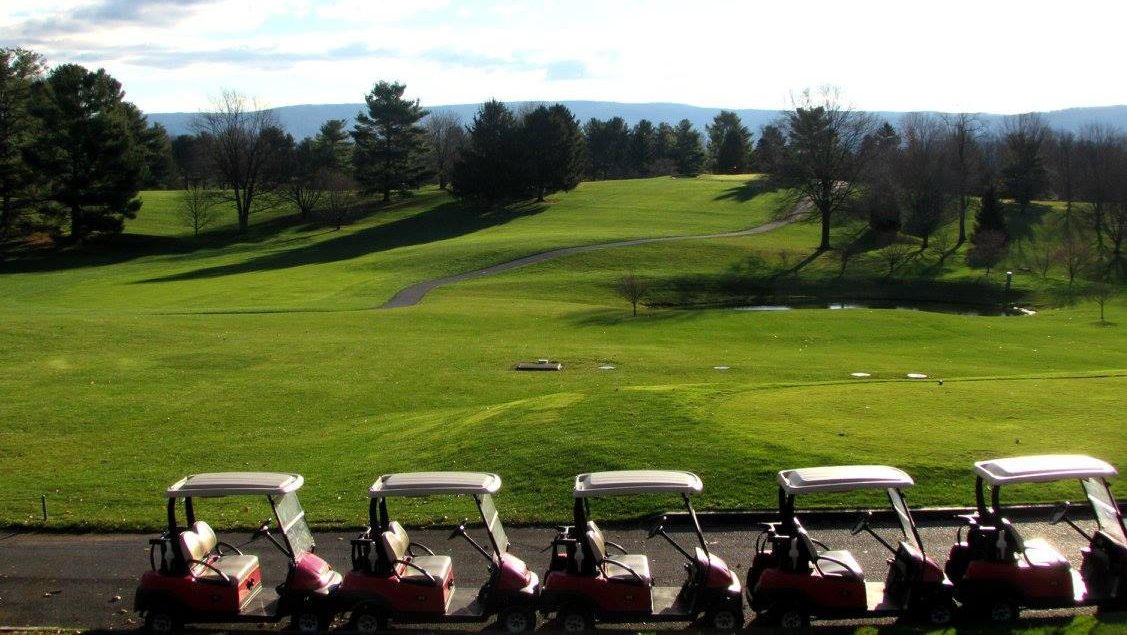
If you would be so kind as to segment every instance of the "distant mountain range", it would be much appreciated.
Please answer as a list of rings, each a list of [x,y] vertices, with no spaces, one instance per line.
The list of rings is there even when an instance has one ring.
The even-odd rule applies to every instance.
[[[591,118],[606,119],[619,116],[632,125],[643,118],[656,123],[665,121],[674,124],[686,118],[702,132],[721,109],[670,103],[627,103],[592,101],[562,101],[582,123]],[[330,119],[345,119],[351,123],[364,103],[283,106],[275,109],[283,127],[297,139],[314,135],[323,122]],[[1051,127],[1077,132],[1083,125],[1094,123],[1105,124],[1127,130],[1127,104],[1118,106],[1073,108],[1042,113]],[[190,123],[197,113],[148,113],[149,121],[162,124],[172,136],[191,133]],[[757,109],[734,109],[745,125],[755,133],[764,125],[778,118],[781,111]],[[425,106],[432,112],[448,112],[456,114],[468,125],[482,104],[468,104]],[[881,117],[895,124],[905,112],[875,112]],[[982,114],[983,121],[993,125],[999,123],[1004,115]],[[509,102],[509,106],[516,109],[526,104],[553,103],[558,102]]]

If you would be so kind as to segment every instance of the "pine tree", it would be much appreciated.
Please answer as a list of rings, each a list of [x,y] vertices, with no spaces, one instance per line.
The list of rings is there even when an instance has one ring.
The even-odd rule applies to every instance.
[[[42,78],[44,62],[40,55],[29,50],[1,48],[0,53],[0,235],[11,230],[17,219],[31,204],[34,198],[33,192],[38,180],[36,172],[25,161],[25,154],[32,145],[38,133],[38,123],[31,113],[30,104],[33,85]]]
[[[709,151],[713,171],[722,174],[736,174],[748,172],[751,150],[751,134],[741,121],[736,113],[729,111],[721,111],[714,119],[713,124],[707,127],[709,142]]]
[[[1005,218],[1003,213],[996,186],[989,184],[982,195],[980,207],[975,215],[971,243],[975,241],[974,236],[987,231],[997,232],[1008,238],[1008,232]]]
[[[426,165],[426,132],[419,122],[429,113],[417,101],[404,100],[405,85],[380,81],[365,98],[368,112],[358,114],[352,133],[355,144],[353,161],[358,179],[365,193],[380,193],[384,202],[389,201],[393,192],[404,193],[422,186],[430,175]]]
[[[454,195],[485,205],[492,205],[520,196],[519,184],[525,181],[520,174],[523,168],[518,159],[516,143],[517,122],[511,110],[504,104],[492,99],[481,106],[469,130],[468,144],[455,164],[452,176],[452,190]]]
[[[577,121],[569,109],[560,103],[550,107],[540,106],[524,117],[521,149],[525,155],[526,174],[532,191],[538,202],[542,202],[546,194],[558,191],[569,191],[579,184],[583,174],[586,152],[584,138]]]

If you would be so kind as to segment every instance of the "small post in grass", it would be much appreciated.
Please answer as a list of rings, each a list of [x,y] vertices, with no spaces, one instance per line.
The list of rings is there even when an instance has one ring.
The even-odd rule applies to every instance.
[[[45,494],[41,494],[41,503],[43,522],[46,524],[48,521],[47,500]]]

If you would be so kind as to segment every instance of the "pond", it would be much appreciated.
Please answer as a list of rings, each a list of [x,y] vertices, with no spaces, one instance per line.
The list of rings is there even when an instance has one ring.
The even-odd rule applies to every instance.
[[[934,301],[890,300],[874,300],[827,302],[823,300],[795,300],[783,304],[763,304],[732,307],[739,311],[763,311],[768,312],[807,309],[851,310],[856,309],[890,309],[934,312],[963,315],[982,316],[1026,316],[1036,314],[1031,309],[1013,306],[1003,308],[999,306],[980,305]]]

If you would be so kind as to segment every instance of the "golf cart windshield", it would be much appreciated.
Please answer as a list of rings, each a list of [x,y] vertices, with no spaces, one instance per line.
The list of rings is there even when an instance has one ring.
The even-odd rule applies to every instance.
[[[509,544],[507,536],[505,532],[494,503],[490,495],[484,494],[485,495],[475,496],[487,531],[493,544],[497,561],[499,562],[501,554],[507,551]]]
[[[923,549],[913,522],[906,502],[902,493],[897,488],[889,488],[887,491],[891,505],[896,514],[904,539],[909,542],[922,553]]]
[[[1116,503],[1104,481],[1093,477],[1080,480],[1082,484],[1092,508],[1100,530],[1120,544],[1127,546],[1127,536],[1125,536],[1123,522]]]
[[[304,511],[294,492],[290,492],[279,496],[272,496],[270,499],[274,507],[279,525],[291,552],[291,556],[295,559],[304,553],[313,551],[314,541],[306,520]]]

